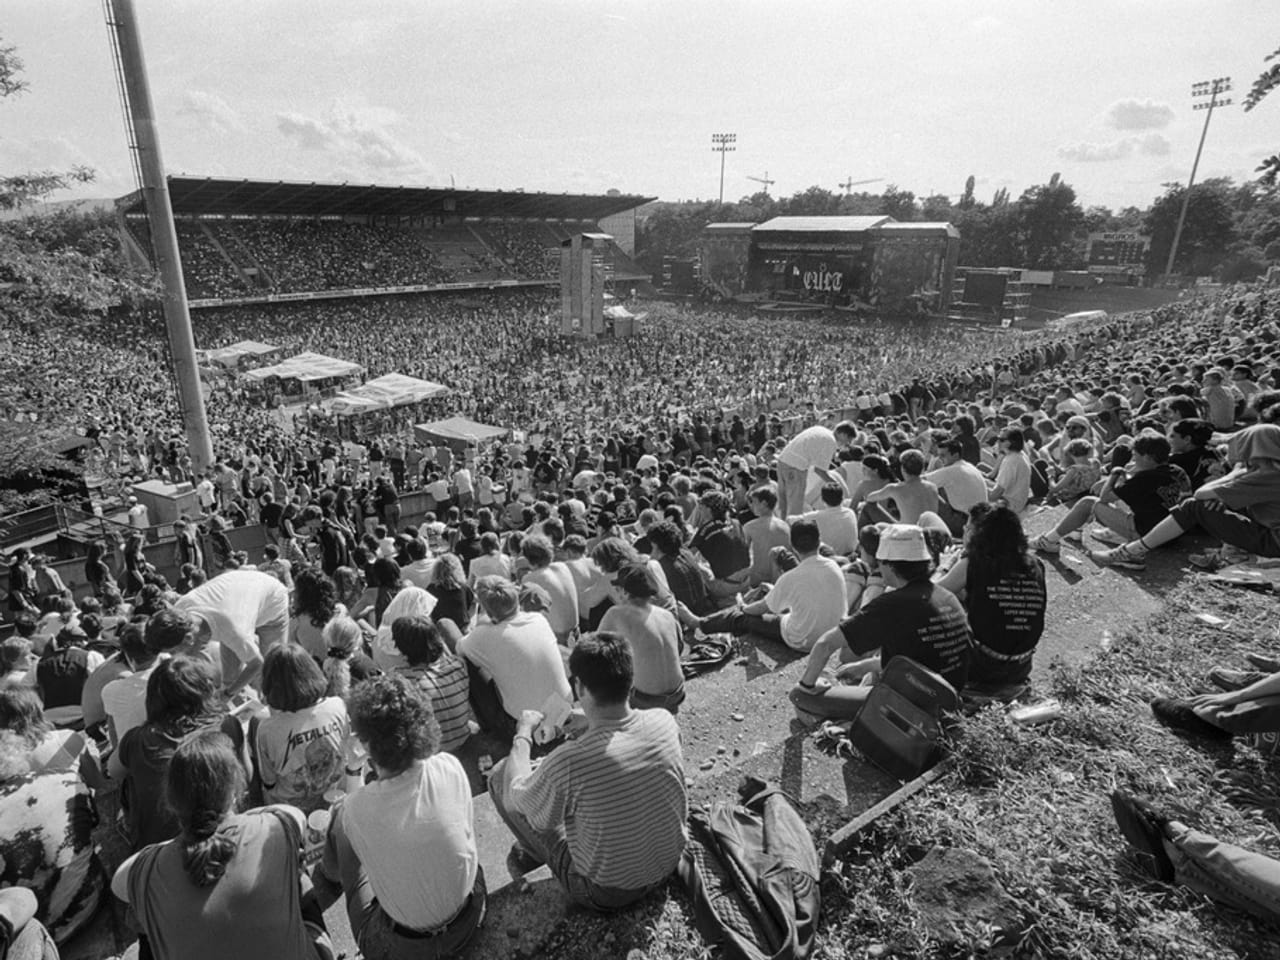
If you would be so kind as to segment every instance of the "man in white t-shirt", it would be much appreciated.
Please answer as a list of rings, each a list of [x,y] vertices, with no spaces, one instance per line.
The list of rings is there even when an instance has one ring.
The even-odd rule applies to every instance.
[[[227,695],[232,696],[256,679],[260,672],[264,655],[274,644],[285,642],[289,619],[289,592],[280,581],[271,575],[254,570],[230,570],[193,589],[176,602],[175,609],[185,614],[195,622],[196,635],[202,642],[218,642],[224,656],[224,677]],[[228,654],[238,661],[238,671],[227,661]]]
[[[452,474],[452,483],[456,493],[457,505],[464,510],[472,508],[474,504],[474,486],[471,471],[466,466],[462,466]]]
[[[145,529],[150,525],[148,513],[148,509],[145,504],[140,504],[135,496],[129,496],[128,501],[129,507],[127,513],[128,522],[131,527],[137,529]]]
[[[972,464],[964,460],[962,454],[963,447],[958,439],[948,438],[938,444],[938,455],[942,465],[934,470],[924,474],[924,480],[931,482],[937,486],[939,494],[938,512],[954,536],[961,536],[970,509],[976,504],[987,501],[988,489],[982,473]]]
[[[843,421],[833,431],[819,425],[810,427],[797,434],[782,449],[777,462],[779,486],[779,515],[783,517],[803,512],[805,508],[805,494],[810,469],[815,469],[824,478],[838,449],[849,445],[856,436],[856,427],[851,422]]]
[[[821,542],[819,528],[813,520],[799,519],[790,526],[791,546],[801,561],[796,567],[782,574],[764,598],[741,607],[702,618],[699,625],[705,633],[730,631],[736,634],[750,633],[781,640],[794,649],[807,652],[824,633],[838,624],[847,611],[847,592],[843,572],[835,561],[818,553]]]
[[[858,525],[855,511],[844,505],[845,490],[839,483],[828,482],[821,489],[822,508],[793,517],[787,517],[787,523],[792,524],[800,520],[811,520],[817,524],[822,543],[826,545],[838,556],[849,556],[856,552],[858,545]]]
[[[549,699],[558,697],[571,704],[572,698],[561,652],[548,619],[540,613],[519,611],[519,591],[515,584],[501,577],[485,576],[476,581],[475,592],[484,616],[458,644],[458,653],[479,671],[484,680],[493,680],[504,719],[481,685],[474,682],[471,687],[472,700],[481,723],[494,732],[510,734],[524,710],[543,711]]]
[[[997,447],[1001,457],[994,480],[989,491],[989,498],[994,501],[1004,499],[1015,513],[1021,513],[1026,507],[1030,496],[1031,464],[1024,450],[1025,438],[1021,430],[1011,426],[1001,436]]]

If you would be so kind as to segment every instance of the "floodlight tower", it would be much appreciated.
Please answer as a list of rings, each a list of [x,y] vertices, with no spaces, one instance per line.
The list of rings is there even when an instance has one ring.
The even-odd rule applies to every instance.
[[[1166,266],[1166,277],[1172,274],[1176,255],[1188,208],[1190,197],[1211,117],[1215,107],[1231,105],[1232,99],[1218,96],[1231,90],[1231,79],[1227,77],[1192,84],[1192,98],[1198,102],[1193,104],[1193,110],[1206,110],[1206,116],[1187,187],[1183,200]],[[1207,103],[1202,99],[1207,96]]]
[[[725,168],[725,154],[736,150],[736,133],[718,133],[712,134],[713,152],[719,152],[721,156],[719,203],[723,205],[724,176]]]
[[[173,213],[161,154],[150,89],[133,0],[104,0],[104,7],[133,162],[146,207],[155,256],[162,280],[163,311],[188,448],[194,470],[198,473],[213,467],[213,449],[196,359],[194,341]]]

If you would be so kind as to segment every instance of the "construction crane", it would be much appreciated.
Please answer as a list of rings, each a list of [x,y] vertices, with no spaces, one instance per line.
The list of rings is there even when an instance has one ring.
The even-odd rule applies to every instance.
[[[747,179],[755,181],[763,185],[763,191],[767,196],[769,191],[769,187],[777,182],[769,178],[768,171],[766,170],[763,177],[749,176],[748,174]]]
[[[852,187],[872,183],[883,182],[884,178],[874,178],[855,181],[850,177],[845,181],[840,183],[839,186],[844,189],[846,197],[850,195]]]

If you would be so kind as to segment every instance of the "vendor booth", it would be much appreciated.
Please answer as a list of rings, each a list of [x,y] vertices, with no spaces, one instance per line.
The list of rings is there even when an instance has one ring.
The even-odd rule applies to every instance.
[[[392,373],[339,393],[323,405],[330,415],[339,437],[347,441],[381,433],[398,432],[417,418],[441,412],[432,403],[450,394],[450,389],[441,384],[396,373]]]
[[[510,433],[507,429],[483,424],[463,417],[455,416],[447,419],[414,425],[415,438],[421,443],[447,444],[456,451],[463,449],[472,442],[479,446],[504,439]]]
[[[228,369],[238,369],[251,367],[262,362],[268,357],[278,352],[280,347],[252,340],[244,340],[223,348],[197,352],[203,353],[205,363]]]
[[[243,375],[248,384],[257,385],[266,395],[279,394],[300,400],[315,399],[354,382],[363,372],[363,368],[358,364],[312,352],[304,352],[274,365],[250,370]]]

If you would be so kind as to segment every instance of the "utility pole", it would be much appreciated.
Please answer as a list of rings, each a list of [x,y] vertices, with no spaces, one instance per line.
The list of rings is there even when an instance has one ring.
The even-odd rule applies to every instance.
[[[1193,105],[1193,110],[1207,110],[1206,117],[1199,141],[1186,191],[1183,200],[1166,266],[1165,277],[1173,275],[1174,264],[1189,205],[1190,198],[1213,110],[1217,106],[1226,106],[1232,102],[1230,98],[1220,99],[1218,95],[1231,90],[1231,80],[1228,76],[1194,84],[1192,88],[1193,100],[1209,96],[1208,102],[1198,102]]]
[[[719,203],[723,205],[723,199],[725,164],[725,153],[735,151],[736,134],[732,133],[712,134],[713,152],[721,153]]]
[[[154,110],[133,0],[105,0],[108,26],[120,84],[128,132],[147,212],[155,255],[162,282],[163,309],[177,389],[193,469],[200,473],[213,465],[212,443],[195,354],[195,347],[174,220],[154,116]]]

